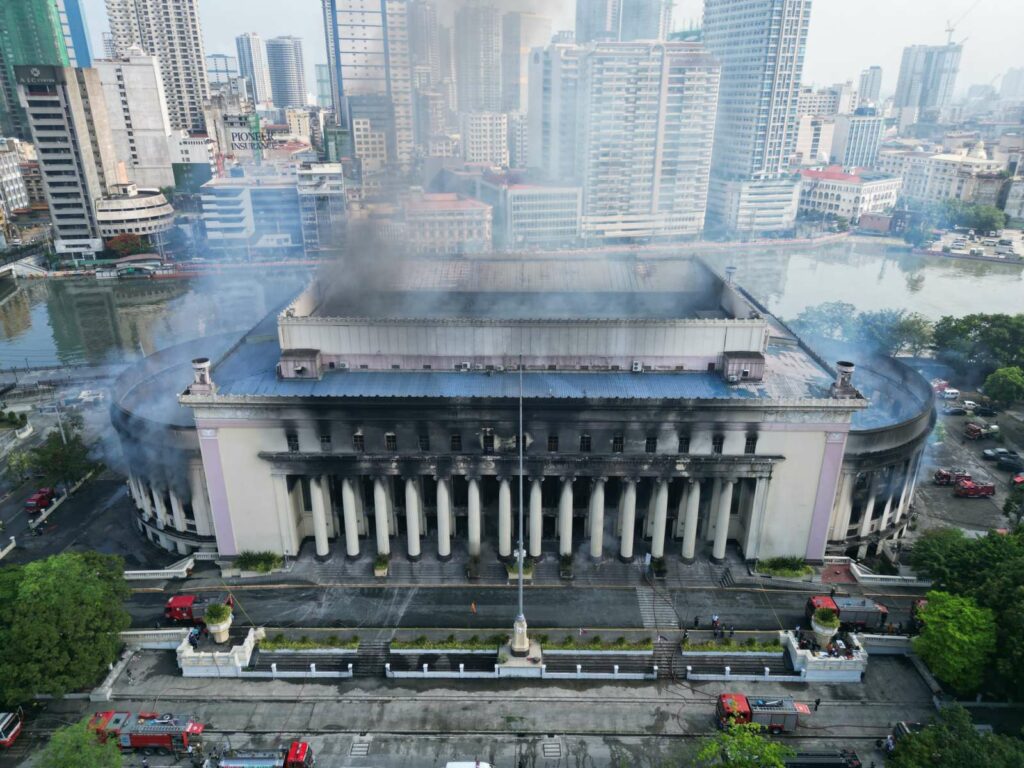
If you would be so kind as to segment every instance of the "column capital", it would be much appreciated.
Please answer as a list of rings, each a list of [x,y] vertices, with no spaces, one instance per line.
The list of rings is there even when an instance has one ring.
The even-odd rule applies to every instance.
[[[592,485],[596,485],[598,482],[605,483],[609,480],[607,476],[594,476],[591,480]]]

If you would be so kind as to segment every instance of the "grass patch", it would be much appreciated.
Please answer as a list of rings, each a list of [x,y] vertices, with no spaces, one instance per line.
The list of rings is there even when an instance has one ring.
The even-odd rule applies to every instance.
[[[546,640],[542,641],[543,648],[551,650],[585,650],[628,651],[653,650],[653,641],[649,638],[643,638],[633,641],[628,640],[624,637],[620,637],[610,640],[606,640],[597,635],[568,635],[559,640]]]
[[[798,557],[776,557],[758,561],[756,569],[758,573],[780,577],[797,578],[813,573],[813,568],[805,563],[803,559]]]
[[[524,578],[532,578],[534,571],[534,565],[533,561],[526,559],[523,564],[523,568]],[[513,561],[505,564],[509,578],[518,578],[518,562]]]
[[[283,557],[276,553],[268,551],[254,551],[244,550],[235,559],[234,566],[241,570],[268,573],[283,566]]]
[[[765,641],[761,641],[754,638],[748,638],[742,641],[737,641],[733,639],[725,639],[718,641],[710,641],[699,643],[683,643],[682,651],[741,652],[762,653],[766,652],[771,653],[778,652],[782,649],[779,639],[775,638]]]
[[[467,638],[457,638],[453,633],[443,639],[429,638],[423,635],[410,639],[393,639],[390,644],[392,649],[458,650],[495,650],[509,642],[509,636],[503,633],[485,636],[473,635]]]
[[[259,643],[260,648],[265,651],[288,650],[313,650],[330,648],[357,649],[360,641],[358,636],[344,637],[333,635],[314,639],[304,636],[297,639],[287,638],[282,634],[277,634],[271,638],[266,638]]]

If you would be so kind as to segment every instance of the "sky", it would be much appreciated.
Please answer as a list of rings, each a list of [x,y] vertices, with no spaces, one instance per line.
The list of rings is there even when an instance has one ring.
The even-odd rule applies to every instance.
[[[961,93],[971,84],[995,82],[1009,67],[1024,67],[1024,48],[1019,41],[1024,24],[1024,0],[813,0],[803,82],[820,85],[858,79],[861,70],[874,63],[883,67],[883,94],[894,91],[902,48],[911,44],[937,44],[945,42],[947,21],[955,22],[954,41],[966,40],[957,87]],[[315,91],[314,64],[326,62],[320,0],[199,0],[206,52],[235,54],[234,36],[250,30],[266,38],[291,34],[303,38],[308,91]],[[575,0],[496,0],[495,4],[509,10],[539,11],[554,18],[556,30],[572,28]],[[104,0],[83,0],[96,54],[102,55],[101,35],[107,28]],[[703,0],[676,0],[674,18],[677,29],[699,22]],[[437,0],[445,15],[458,0]]]

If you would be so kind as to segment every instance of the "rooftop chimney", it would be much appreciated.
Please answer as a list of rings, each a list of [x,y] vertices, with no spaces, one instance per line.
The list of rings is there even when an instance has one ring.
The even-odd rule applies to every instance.
[[[837,377],[835,381],[831,386],[830,393],[833,398],[844,399],[848,399],[860,397],[860,392],[852,385],[852,376],[855,369],[855,365],[852,361],[841,360],[836,362]]]
[[[194,379],[189,389],[189,394],[205,394],[215,392],[216,388],[212,381],[210,373],[211,365],[210,359],[205,357],[192,359],[192,364],[194,375]]]

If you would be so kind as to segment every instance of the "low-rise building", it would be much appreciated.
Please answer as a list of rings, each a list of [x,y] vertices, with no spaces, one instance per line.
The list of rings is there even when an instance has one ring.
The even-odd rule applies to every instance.
[[[799,203],[799,177],[786,176],[781,178],[753,179],[725,179],[712,177],[708,193],[708,208],[717,212],[717,222],[728,232],[742,236],[768,232],[785,232],[794,228]]]
[[[175,186],[179,191],[195,193],[205,183],[217,174],[217,160],[216,143],[212,138],[204,134],[189,134],[186,130],[173,133],[169,141],[171,165],[174,174]]]
[[[297,176],[297,189],[302,222],[303,245],[307,258],[340,253],[344,240],[346,208],[346,188],[342,164],[313,164],[299,170]]]
[[[499,249],[550,248],[578,243],[581,235],[582,205],[582,189],[577,186],[566,186],[530,183],[521,172],[498,172],[484,169],[477,178],[458,185],[469,194],[493,207],[493,226],[495,247]]]
[[[134,183],[115,186],[114,193],[99,200],[96,205],[96,214],[101,236],[106,239],[125,234],[159,238],[164,233],[170,230],[174,224],[174,209],[160,191],[155,189],[139,189]]]
[[[508,117],[505,113],[485,112],[476,112],[461,115],[461,132],[463,159],[471,163],[484,163],[501,167],[509,166]]]
[[[254,176],[214,178],[201,187],[202,216],[210,252],[215,255],[247,259],[303,256],[303,234],[296,180],[294,176]]]
[[[831,155],[836,120],[832,117],[809,115],[800,116],[794,162],[795,166],[815,165],[828,162]]]
[[[452,193],[426,193],[418,192],[402,200],[402,209],[408,243],[413,251],[423,253],[473,253],[492,251],[492,207],[477,200]]]
[[[831,162],[846,168],[869,167],[874,165],[884,128],[884,118],[872,107],[859,108],[852,114],[840,114],[835,119],[835,128],[831,151]]]
[[[939,203],[948,199],[970,201],[976,188],[975,178],[980,175],[996,173],[1002,169],[999,161],[989,159],[983,145],[979,143],[973,148],[950,152],[933,153],[924,151],[895,149],[880,151],[877,164],[878,170],[903,177],[902,195],[909,201],[917,203]]]
[[[840,166],[832,166],[822,169],[801,169],[800,213],[818,212],[846,218],[856,223],[864,213],[884,213],[895,206],[902,184],[901,178],[861,169],[845,170]]]
[[[43,177],[39,162],[34,160],[20,162],[19,167],[26,190],[30,208],[43,210],[47,208]]]
[[[29,208],[29,196],[23,179],[19,155],[15,144],[5,139],[0,139],[0,211],[9,217],[15,213]]]

